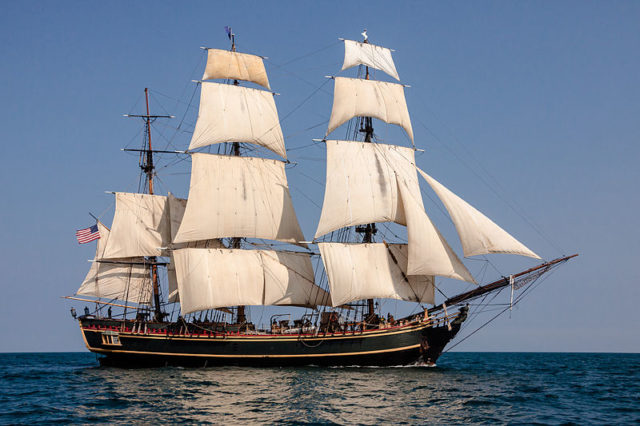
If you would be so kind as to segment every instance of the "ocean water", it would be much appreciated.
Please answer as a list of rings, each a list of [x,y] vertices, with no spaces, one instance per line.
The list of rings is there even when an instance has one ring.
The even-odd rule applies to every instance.
[[[445,353],[436,367],[358,368],[283,368],[261,369],[232,367],[201,369],[170,368],[131,370],[98,367],[95,356],[89,353],[44,353],[14,354],[0,354],[0,424],[64,423],[193,423],[244,424],[269,423],[406,424],[516,423],[561,424],[640,424],[640,354],[490,353]]]

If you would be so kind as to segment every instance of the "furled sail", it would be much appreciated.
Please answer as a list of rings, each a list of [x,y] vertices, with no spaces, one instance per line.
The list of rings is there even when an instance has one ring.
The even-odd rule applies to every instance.
[[[365,65],[382,71],[399,81],[400,80],[393,61],[390,49],[368,43],[364,43],[350,40],[344,40],[345,48],[345,55],[342,70],[345,70],[354,66],[361,65]]]
[[[446,207],[457,230],[462,244],[465,257],[491,253],[504,253],[515,254],[540,259],[540,257],[521,243],[491,220],[423,171],[418,169],[422,176],[433,189]]]
[[[335,81],[333,106],[326,136],[330,134],[335,129],[352,118],[360,116],[374,117],[391,124],[400,125],[413,142],[413,133],[405,98],[403,85],[378,81],[336,77]]]
[[[430,220],[423,208],[418,202],[419,194],[411,191],[404,183],[400,182],[399,187],[407,220],[407,231],[409,251],[408,256],[408,265],[407,274],[412,275],[438,275],[474,283],[474,278],[453,251],[447,242]]]
[[[326,188],[321,216],[315,238],[340,228],[376,222],[394,222],[405,225],[406,221],[403,207],[399,197],[397,180],[400,176],[413,193],[420,194],[418,179],[414,164],[416,160],[412,149],[392,145],[350,141],[339,141],[327,140],[327,167]],[[418,203],[422,205],[421,198]]]
[[[331,243],[318,243],[324,265],[328,275],[333,306],[339,306],[352,301],[373,298],[388,298],[427,303],[434,303],[434,277],[429,275],[407,276],[408,248],[406,244],[387,244],[379,243],[357,244]]]
[[[197,153],[192,155],[192,170],[189,197],[184,215],[174,242],[179,243],[229,237],[261,238],[303,245],[299,242],[304,240],[292,203],[284,168],[284,163],[280,161],[251,157],[237,157]]]
[[[201,80],[216,79],[232,79],[248,81],[258,84],[270,90],[269,83],[263,60],[260,56],[217,49],[208,49],[208,58],[204,74]]]
[[[263,305],[267,304],[290,305],[314,307],[328,300],[328,294],[313,283],[313,272],[308,254],[262,250],[218,249],[188,249],[175,250],[174,255],[182,313],[188,313],[203,310],[236,305]]]
[[[286,158],[286,154],[283,136],[274,99],[272,93],[260,90],[232,85],[208,82],[202,84],[199,114],[189,148],[191,150],[208,145],[226,142],[246,142],[262,146]]]
[[[162,256],[160,247],[166,247],[170,241],[170,227],[169,212],[167,206],[167,197],[154,195],[131,193],[119,193],[115,193],[116,201],[116,208],[110,237],[104,252],[103,258],[108,259],[144,256]]]
[[[136,262],[144,262],[144,258],[121,259],[123,263],[103,263],[95,261],[91,264],[90,269],[76,294],[111,300],[118,300],[146,304],[150,303],[152,293],[149,267],[141,264],[132,264]],[[103,258],[104,251],[110,236],[109,229],[98,221],[100,237],[97,241],[95,260],[99,260]]]

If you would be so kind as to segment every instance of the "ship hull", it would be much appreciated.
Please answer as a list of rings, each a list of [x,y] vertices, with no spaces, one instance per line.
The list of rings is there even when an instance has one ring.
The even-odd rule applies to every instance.
[[[102,365],[130,368],[171,366],[206,367],[229,365],[262,367],[315,365],[320,366],[392,366],[419,363],[434,364],[446,345],[458,332],[460,324],[435,326],[429,322],[419,322],[403,326],[357,332],[318,334],[249,334],[198,332],[188,333],[175,333],[170,324],[152,323],[145,324],[101,319],[81,319],[80,324],[85,343],[90,351],[101,354],[100,361]]]

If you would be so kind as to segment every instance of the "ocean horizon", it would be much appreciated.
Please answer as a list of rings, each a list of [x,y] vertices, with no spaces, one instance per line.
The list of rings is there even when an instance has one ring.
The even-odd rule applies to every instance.
[[[267,423],[384,424],[461,423],[624,424],[640,422],[640,353],[537,352],[453,352],[444,353],[435,367],[413,366],[378,368],[354,366],[348,367],[248,368],[244,367],[128,369],[99,367],[95,354],[87,352],[22,352],[0,353],[0,424],[54,423]]]

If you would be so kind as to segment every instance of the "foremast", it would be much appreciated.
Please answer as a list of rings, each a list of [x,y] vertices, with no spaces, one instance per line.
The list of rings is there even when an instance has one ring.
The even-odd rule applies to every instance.
[[[460,236],[465,256],[492,253],[509,253],[540,258],[485,216],[426,174],[416,166],[414,148],[373,142],[373,118],[402,127],[414,146],[412,129],[402,84],[369,80],[369,66],[377,69],[400,81],[389,49],[368,43],[365,31],[365,42],[344,40],[345,56],[342,70],[359,65],[365,65],[365,78],[332,77],[335,83],[333,105],[327,131],[324,140],[327,147],[327,181],[322,211],[315,238],[346,227],[354,226],[365,235],[361,244],[322,242],[318,244],[327,273],[334,307],[353,301],[366,300],[371,313],[373,298],[391,298],[435,305],[435,275],[476,283],[473,277],[429,218],[423,205],[418,174],[431,186],[444,203]],[[407,244],[372,243],[374,226],[380,222],[394,222],[407,228]],[[363,142],[353,141],[327,140],[329,134],[354,117],[361,117],[360,130],[365,136]]]

